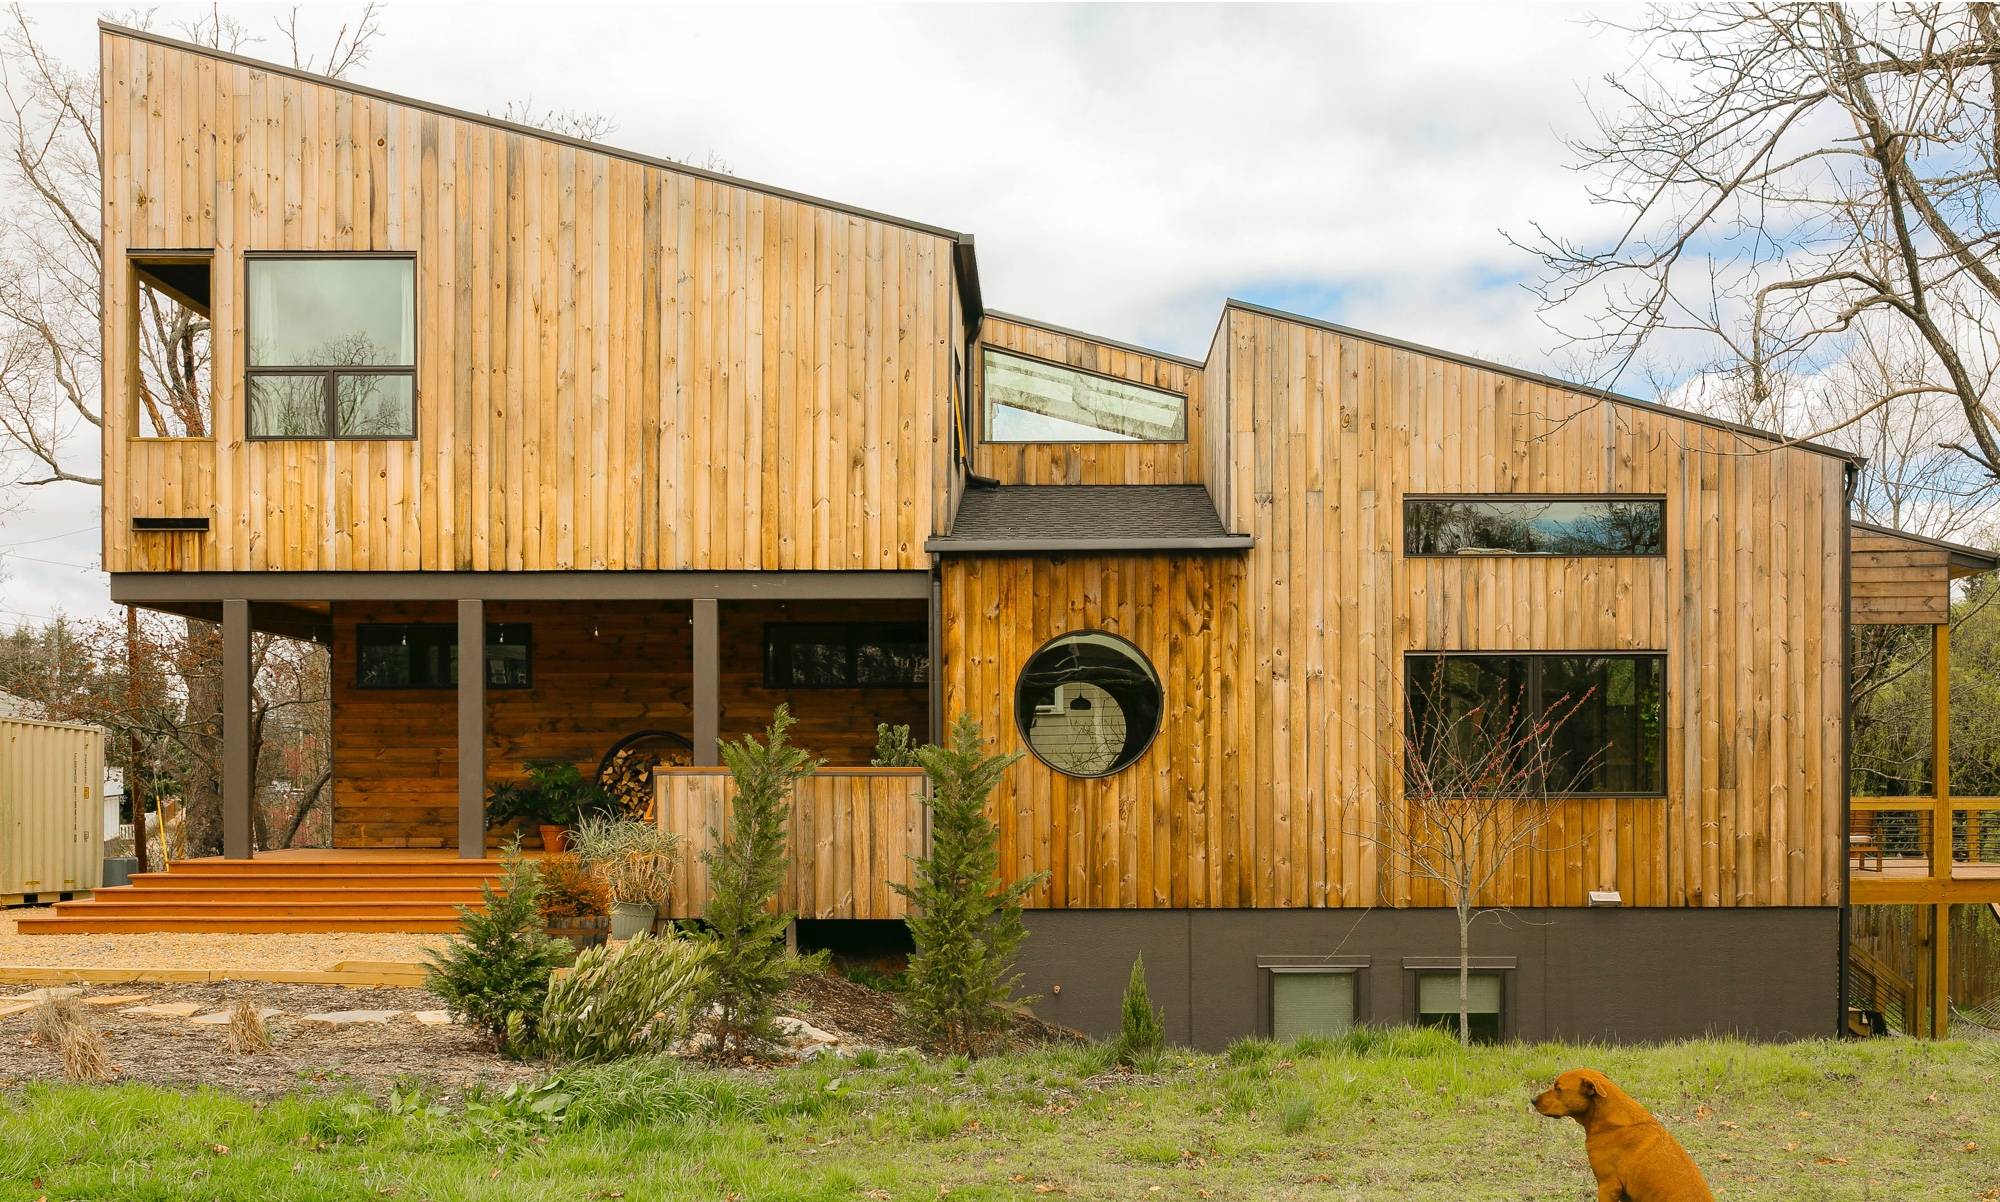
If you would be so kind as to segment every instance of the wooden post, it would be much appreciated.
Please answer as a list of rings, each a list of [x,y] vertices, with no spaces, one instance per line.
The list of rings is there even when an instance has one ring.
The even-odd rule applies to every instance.
[[[252,858],[252,807],[254,803],[254,765],[251,761],[251,637],[248,600],[226,600],[222,602],[223,620],[222,692],[223,698],[223,747],[222,780],[223,855],[231,860]]]
[[[485,691],[486,675],[484,603],[482,599],[460,599],[457,610],[458,660],[457,666],[458,844],[460,858],[479,859],[485,858]]]
[[[693,734],[692,760],[695,765],[708,766],[719,764],[719,720],[720,698],[719,673],[719,607],[716,598],[696,598],[692,600]]]
[[[1953,817],[1950,782],[1950,627],[1947,621],[1933,626],[1933,770],[1934,798],[1930,878],[1938,883],[1949,881],[1953,870]],[[1932,905],[1930,925],[1934,933],[1928,950],[1932,958],[1929,974],[1931,993],[1926,1009],[1931,1020],[1930,1038],[1945,1039],[1949,1030],[1950,960],[1949,941],[1950,903]]]

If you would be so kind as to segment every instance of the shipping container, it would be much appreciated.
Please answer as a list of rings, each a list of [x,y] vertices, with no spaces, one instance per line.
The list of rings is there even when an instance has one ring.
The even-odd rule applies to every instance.
[[[104,825],[102,806],[104,733],[97,727],[0,717],[0,904],[57,899],[64,895],[96,890],[101,884]]]

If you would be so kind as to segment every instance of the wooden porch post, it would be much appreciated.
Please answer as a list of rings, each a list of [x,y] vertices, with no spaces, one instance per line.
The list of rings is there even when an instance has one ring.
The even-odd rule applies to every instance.
[[[223,650],[222,658],[223,744],[222,782],[223,856],[230,859],[252,858],[252,809],[254,794],[254,765],[251,758],[251,636],[248,600],[224,600],[222,604]]]
[[[719,652],[719,608],[717,599],[710,597],[692,599],[693,739],[692,758],[694,765],[709,766],[719,764],[720,719]]]
[[[485,857],[485,672],[485,625],[482,599],[460,599],[457,610],[458,660],[457,667],[458,846],[460,858],[480,859]]]
[[[1949,882],[1953,868],[1952,842],[1953,826],[1950,781],[1950,629],[1948,622],[1933,626],[1933,768],[1934,800],[1930,863],[1932,881]],[[1949,902],[1934,905],[1929,925],[1935,930],[1927,952],[1933,957],[1929,978],[1931,993],[1927,1007],[1931,1021],[1927,1034],[1940,1040],[1947,1037],[1949,1026],[1950,961],[1949,956]]]

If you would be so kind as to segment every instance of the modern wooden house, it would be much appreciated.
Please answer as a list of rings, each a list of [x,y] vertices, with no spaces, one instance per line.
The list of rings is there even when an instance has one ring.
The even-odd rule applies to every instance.
[[[252,928],[431,921],[398,887],[448,891],[487,856],[486,791],[541,756],[593,767],[634,738],[686,748],[657,774],[656,817],[688,837],[682,908],[700,907],[699,850],[728,797],[716,744],[761,726],[782,700],[828,766],[799,793],[787,903],[816,924],[897,920],[908,855],[923,847],[921,776],[868,765],[880,721],[930,730],[970,712],[998,748],[1026,751],[994,802],[1009,870],[1048,875],[1032,895],[1025,987],[1056,1020],[1106,1029],[1134,954],[1143,953],[1173,1036],[1195,1044],[1429,1015],[1457,946],[1451,914],[1368,835],[1401,800],[1396,752],[1421,678],[1459,707],[1510,695],[1587,697],[1561,752],[1577,771],[1547,809],[1550,833],[1491,892],[1520,917],[1481,925],[1475,1000],[1487,1032],[1531,1038],[1832,1034],[1843,1021],[1843,919],[1851,885],[1844,676],[1849,621],[1943,622],[1952,576],[1995,567],[1990,555],[1850,525],[1848,454],[1430,348],[1230,300],[1200,358],[1148,350],[985,307],[970,236],[107,25],[104,29],[105,557],[116,600],[221,621],[226,655],[228,862],[183,867],[180,920]],[[333,653],[335,851],[310,862],[256,854],[249,817],[249,651],[255,630],[323,640]],[[149,437],[136,362],[142,288],[177,297],[213,322],[212,416],[202,437]],[[127,929],[162,920],[110,895],[59,911],[46,929]],[[1983,887],[1951,876],[1949,853],[1867,876],[1882,894]],[[339,882],[270,909],[287,873]]]

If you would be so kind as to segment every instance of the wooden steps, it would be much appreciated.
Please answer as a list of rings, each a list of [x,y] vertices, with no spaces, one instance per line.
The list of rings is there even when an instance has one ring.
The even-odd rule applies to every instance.
[[[100,890],[92,897],[14,916],[21,934],[102,934],[160,932],[267,933],[357,932],[449,932],[458,929],[457,906],[479,906],[481,884],[499,876],[498,861],[461,859],[436,853],[389,856],[378,853],[325,852],[310,856],[269,855],[246,861],[207,859],[182,862],[167,872],[134,875],[131,885]]]

